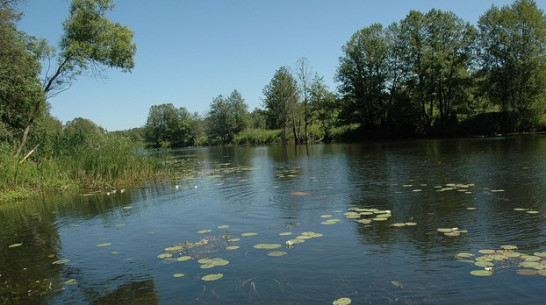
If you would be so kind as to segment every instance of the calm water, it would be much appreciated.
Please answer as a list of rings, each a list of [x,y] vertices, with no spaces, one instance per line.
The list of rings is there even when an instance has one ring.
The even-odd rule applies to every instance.
[[[517,274],[521,257],[494,261],[492,277],[476,277],[469,273],[482,268],[455,258],[459,252],[469,252],[480,258],[482,249],[498,249],[503,245],[516,245],[523,255],[546,251],[546,138],[539,136],[530,137],[414,141],[371,144],[214,148],[179,151],[170,165],[191,164],[195,171],[189,178],[108,195],[99,194],[15,204],[0,209],[0,304],[330,304],[338,298],[347,297],[355,304],[538,304],[544,302],[546,277],[540,275],[526,276]],[[359,209],[391,210],[389,220],[359,223],[344,214]],[[287,249],[285,242],[298,236],[303,232],[323,234]],[[197,259],[221,258],[230,262],[226,265],[204,270]],[[437,228],[455,228],[469,231],[453,238],[439,233]],[[277,243],[283,246],[274,250],[254,249],[258,243]],[[169,258],[158,258],[167,247],[182,247]],[[223,273],[222,279],[208,282],[201,279],[204,275]],[[286,255],[278,257],[267,256],[270,251],[286,251]],[[395,227],[391,225],[410,222],[416,226]],[[176,258],[191,255],[193,260],[180,261]],[[330,219],[340,219],[336,224],[322,224]],[[258,233],[254,236],[240,236],[244,233]],[[284,232],[292,232],[291,236],[280,236]],[[240,246],[228,251],[227,246]],[[183,277],[172,276],[183,272]]]

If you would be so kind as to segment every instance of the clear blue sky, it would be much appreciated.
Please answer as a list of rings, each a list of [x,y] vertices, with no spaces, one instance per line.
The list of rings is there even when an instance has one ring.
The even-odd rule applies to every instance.
[[[374,23],[386,25],[404,18],[412,8],[425,12],[433,8],[451,11],[463,19],[475,24],[480,16],[493,4],[503,6],[513,1],[466,0],[231,0],[117,0],[115,10],[108,16],[113,20],[128,26],[135,32],[134,40],[137,46],[136,65],[132,73],[122,73],[116,70],[108,70],[108,78],[99,80],[86,76],[80,77],[69,90],[49,100],[52,114],[64,123],[76,117],[88,118],[110,131],[144,126],[150,106],[169,102],[205,116],[213,98],[221,94],[227,95],[236,89],[242,94],[250,110],[261,106],[263,89],[280,66],[293,67],[299,57],[307,57],[313,70],[323,76],[331,90],[335,90],[334,77],[343,46],[357,30]],[[46,38],[50,44],[56,45],[62,32],[62,22],[68,15],[70,0],[27,0],[20,6],[25,15],[18,27],[29,34]],[[538,5],[544,10],[546,1],[538,0]]]

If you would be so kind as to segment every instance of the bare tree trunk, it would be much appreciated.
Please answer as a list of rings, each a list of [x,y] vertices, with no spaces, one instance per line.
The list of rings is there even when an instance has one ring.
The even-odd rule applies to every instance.
[[[20,154],[26,143],[28,135],[32,122],[32,121],[28,123],[23,133],[22,139],[20,144],[14,156],[14,157],[18,157]]]

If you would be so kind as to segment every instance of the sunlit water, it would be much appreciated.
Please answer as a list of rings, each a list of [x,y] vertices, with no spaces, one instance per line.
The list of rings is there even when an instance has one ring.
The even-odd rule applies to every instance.
[[[526,276],[517,274],[520,258],[494,262],[493,273],[490,277],[475,277],[469,273],[482,268],[455,258],[459,252],[470,252],[479,258],[481,249],[499,249],[503,245],[516,245],[524,255],[545,251],[546,138],[539,136],[530,137],[408,141],[370,144],[209,148],[178,151],[175,159],[194,165],[193,177],[113,194],[99,194],[21,204],[0,210],[0,285],[0,303],[16,304],[330,304],[338,298],[347,297],[355,304],[536,304],[544,302],[546,277],[540,275]],[[344,214],[356,208],[391,210],[389,220],[362,224]],[[284,243],[304,232],[314,232],[324,235],[287,248]],[[220,258],[230,261],[227,265],[202,270],[199,258]],[[437,228],[456,228],[469,231],[453,238],[439,233]],[[167,247],[186,246],[169,258],[158,258]],[[258,243],[279,243],[282,247],[274,250],[254,249]],[[224,277],[215,281],[202,281],[202,276],[219,273]],[[286,255],[278,257],[267,256],[270,251],[286,251]],[[208,244],[188,247],[188,243],[198,243],[205,238]],[[416,226],[395,227],[391,225],[409,222]],[[187,255],[194,259],[178,262],[176,258]],[[329,219],[340,219],[338,223],[322,224]],[[258,234],[249,238],[240,235],[250,232]],[[51,264],[61,259],[69,259],[66,263]],[[225,248],[235,245],[240,247],[232,251]],[[280,236],[284,232],[292,232],[291,236]],[[21,247],[8,247],[23,242]],[[172,276],[183,272],[183,277]]]

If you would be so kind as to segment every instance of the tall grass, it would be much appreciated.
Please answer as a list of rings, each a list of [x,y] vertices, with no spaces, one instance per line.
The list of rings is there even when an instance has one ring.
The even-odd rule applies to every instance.
[[[107,134],[92,140],[88,144],[71,147],[59,148],[58,157],[37,155],[21,162],[21,159],[13,157],[14,147],[6,144],[0,144],[0,201],[4,201],[31,196],[39,192],[77,190],[87,189],[98,190],[123,187],[161,177],[168,174],[158,158],[146,153],[126,137]]]
[[[250,129],[246,129],[234,137],[234,144],[251,144],[253,145],[264,144],[281,143],[281,136],[280,138],[281,130]]]

